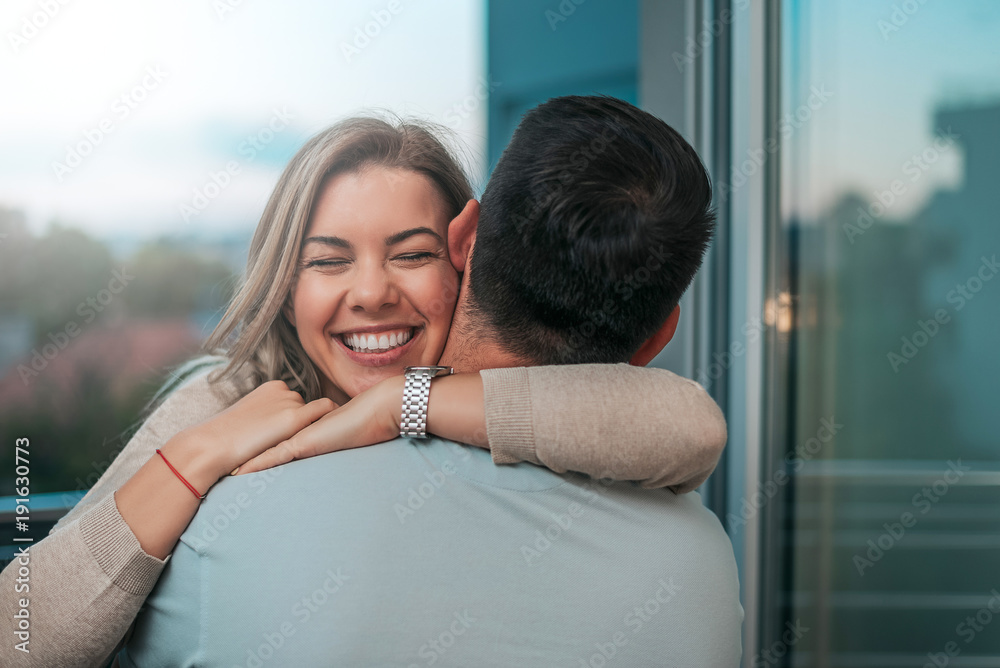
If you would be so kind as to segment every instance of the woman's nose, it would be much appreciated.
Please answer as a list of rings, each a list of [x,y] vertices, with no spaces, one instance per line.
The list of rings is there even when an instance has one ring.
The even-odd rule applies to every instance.
[[[399,295],[392,276],[381,263],[371,263],[360,266],[347,296],[349,308],[371,312],[375,312],[398,303]]]

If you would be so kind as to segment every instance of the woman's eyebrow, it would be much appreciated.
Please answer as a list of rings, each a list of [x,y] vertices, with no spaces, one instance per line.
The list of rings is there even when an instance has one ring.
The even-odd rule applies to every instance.
[[[308,238],[303,241],[302,246],[303,248],[310,243],[318,243],[324,245],[348,249],[352,247],[348,241],[342,238],[333,236],[316,236]]]
[[[425,227],[416,227],[393,234],[385,238],[384,242],[388,247],[399,243],[415,235],[422,234],[428,234],[435,238],[439,243],[443,243],[443,239],[436,232],[429,228]]]

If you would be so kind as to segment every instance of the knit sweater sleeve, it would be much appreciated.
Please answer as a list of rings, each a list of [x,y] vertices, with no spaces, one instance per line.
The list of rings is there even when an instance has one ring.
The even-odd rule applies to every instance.
[[[139,429],[92,488],[68,514],[62,518],[45,538],[29,547],[27,556],[16,558],[0,574],[0,615],[11,621],[26,598],[30,627],[26,653],[16,648],[17,641],[8,636],[0,646],[0,666],[104,667],[116,651],[169,558],[162,560],[146,553],[119,512],[113,494],[169,439],[184,428],[208,419],[233,403],[240,397],[235,385],[224,383],[210,385],[204,373],[173,392]],[[21,576],[20,567],[28,568],[28,576]],[[18,583],[28,587],[18,590]]]
[[[488,440],[495,463],[531,462],[559,472],[575,471],[599,478],[636,481],[645,488],[669,487],[677,493],[693,490],[709,476],[719,461],[727,438],[725,418],[717,404],[698,383],[662,369],[636,367],[625,364],[584,364],[482,370]]]

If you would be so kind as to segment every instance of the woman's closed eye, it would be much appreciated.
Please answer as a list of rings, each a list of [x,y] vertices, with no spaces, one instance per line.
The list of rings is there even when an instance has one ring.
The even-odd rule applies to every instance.
[[[328,267],[335,268],[347,265],[351,261],[344,259],[316,259],[314,260],[306,261],[303,268],[322,267]]]
[[[418,264],[428,260],[438,258],[441,253],[430,251],[420,251],[403,253],[392,257],[391,260],[411,264]],[[353,261],[345,258],[326,258],[320,259],[307,260],[303,262],[303,268],[319,268],[336,269],[345,267]]]
[[[423,251],[425,252],[411,252],[398,255],[393,259],[407,262],[417,262],[438,257],[440,255],[435,252]]]

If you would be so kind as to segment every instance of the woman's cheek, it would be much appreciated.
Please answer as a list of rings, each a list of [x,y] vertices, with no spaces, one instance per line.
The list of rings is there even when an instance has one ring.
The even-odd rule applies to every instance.
[[[436,284],[430,297],[430,304],[429,313],[446,331],[449,327],[457,301],[459,284],[458,275],[451,267],[446,270],[442,271],[436,280]]]
[[[316,295],[317,291],[313,281],[304,281],[297,287],[294,304],[297,319],[308,320],[315,314],[316,308]]]
[[[325,338],[325,329],[337,309],[338,304],[344,299],[343,291],[335,282],[320,280],[311,276],[311,280],[302,280],[296,289],[295,298],[293,302],[296,318],[298,332],[300,340],[304,338],[321,340]]]
[[[425,273],[419,282],[419,291],[420,309],[428,321],[426,348],[420,354],[422,364],[436,364],[444,348],[456,303],[459,284],[455,270],[449,266],[445,268],[439,267]],[[411,283],[412,287],[417,287],[416,283]]]

